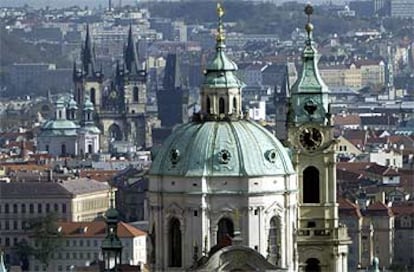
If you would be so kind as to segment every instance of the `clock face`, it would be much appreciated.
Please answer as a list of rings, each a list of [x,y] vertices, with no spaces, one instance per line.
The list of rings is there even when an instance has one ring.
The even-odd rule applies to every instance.
[[[317,149],[317,148],[321,146],[323,139],[322,133],[316,128],[310,127],[306,127],[300,130],[299,138],[299,141],[302,147],[307,150],[309,151],[313,151]]]

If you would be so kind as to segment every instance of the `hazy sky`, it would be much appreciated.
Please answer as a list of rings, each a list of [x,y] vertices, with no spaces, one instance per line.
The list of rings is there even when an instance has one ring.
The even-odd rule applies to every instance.
[[[77,5],[83,6],[94,7],[99,7],[100,4],[103,8],[104,7],[108,6],[108,0],[0,0],[0,7],[9,6],[22,6],[27,4],[36,8],[44,7],[48,6],[53,7],[61,7]],[[310,2],[314,4],[327,3],[331,2],[337,4],[342,4],[350,0],[311,0],[313,1],[305,0],[296,0],[297,2],[302,3],[306,3]],[[120,4],[118,3],[122,3],[122,5],[132,4],[138,2],[149,2],[154,0],[112,0],[112,5],[115,6]],[[280,3],[293,0],[272,0],[278,3]],[[226,0],[222,0],[225,5]]]

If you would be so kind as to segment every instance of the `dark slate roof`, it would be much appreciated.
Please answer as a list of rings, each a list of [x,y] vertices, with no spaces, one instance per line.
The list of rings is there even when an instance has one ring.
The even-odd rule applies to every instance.
[[[63,181],[59,184],[64,188],[71,193],[76,195],[79,194],[84,194],[91,193],[104,190],[109,190],[110,186],[105,182],[99,182],[95,180],[86,178],[78,178],[80,179]]]
[[[32,198],[52,196],[57,196],[68,197],[72,194],[68,191],[58,183],[50,182],[39,182],[41,183],[33,182],[12,182],[10,183],[0,183],[0,194],[1,198],[11,198],[24,197],[26,196]]]
[[[109,185],[106,183],[101,183],[97,181],[85,178],[73,180],[54,182],[22,182],[0,183],[0,198],[9,198],[26,197],[35,198],[40,197],[45,198],[52,196],[70,197],[74,195],[92,193],[98,191],[109,190]]]

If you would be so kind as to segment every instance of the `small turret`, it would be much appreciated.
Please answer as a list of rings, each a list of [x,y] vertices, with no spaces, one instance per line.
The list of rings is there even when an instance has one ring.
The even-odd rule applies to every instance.
[[[237,77],[235,73],[238,69],[237,65],[227,57],[224,51],[225,47],[225,42],[224,26],[221,18],[224,16],[224,10],[220,4],[217,5],[218,24],[216,40],[216,51],[212,61],[207,66],[201,93],[202,101],[201,110],[202,114],[206,114],[207,119],[218,119],[222,120],[231,118],[232,119],[237,119],[241,117],[241,90],[244,85]]]
[[[121,258],[122,254],[122,247],[123,249],[122,243],[117,234],[117,228],[119,220],[118,219],[119,215],[118,211],[114,208],[114,202],[113,191],[111,191],[110,207],[105,214],[107,227],[106,232],[106,236],[101,245],[102,253],[104,261],[104,265],[105,271],[118,271],[118,267],[122,262]]]

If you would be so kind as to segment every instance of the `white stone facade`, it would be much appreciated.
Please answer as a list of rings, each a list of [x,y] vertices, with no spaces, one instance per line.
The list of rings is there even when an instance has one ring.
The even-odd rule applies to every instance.
[[[155,228],[155,270],[171,270],[170,263],[169,231],[171,218],[179,219],[181,235],[182,265],[174,268],[178,270],[189,267],[193,264],[194,246],[198,246],[198,257],[210,251],[217,243],[217,238],[220,219],[227,218],[233,222],[235,231],[239,230],[243,240],[242,244],[250,247],[256,250],[265,257],[269,257],[269,236],[271,219],[276,217],[279,224],[276,228],[278,244],[276,264],[291,271],[296,271],[295,248],[293,238],[296,227],[297,209],[297,180],[295,175],[288,175],[284,176],[264,177],[215,177],[188,178],[184,177],[166,177],[152,176],[149,183],[150,219],[150,229]]]

